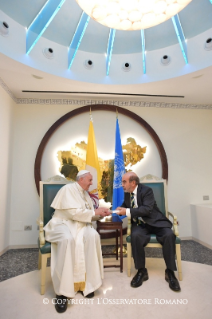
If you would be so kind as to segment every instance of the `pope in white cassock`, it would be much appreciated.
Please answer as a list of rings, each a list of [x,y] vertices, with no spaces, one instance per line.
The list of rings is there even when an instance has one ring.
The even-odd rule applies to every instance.
[[[102,285],[103,273],[103,264],[101,247],[99,235],[92,226],[92,219],[94,215],[105,216],[109,215],[110,211],[106,208],[100,208],[94,209],[88,190],[92,183],[93,178],[89,171],[83,170],[77,174],[77,181],[66,185],[59,190],[51,205],[55,210],[53,217],[45,227],[45,237],[47,241],[51,242],[51,274],[54,288],[56,295],[56,300],[55,307],[57,311],[61,313],[66,311],[67,307],[67,298],[73,298],[78,291],[81,291],[85,297],[90,298],[94,297],[94,291]]]

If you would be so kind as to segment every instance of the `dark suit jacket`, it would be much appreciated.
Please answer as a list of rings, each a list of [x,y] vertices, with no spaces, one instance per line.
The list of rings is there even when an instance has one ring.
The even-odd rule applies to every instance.
[[[130,208],[131,218],[134,219],[138,217],[142,217],[143,220],[148,224],[155,227],[167,227],[171,228],[172,224],[170,220],[161,212],[157,206],[152,189],[142,184],[138,184],[137,195],[137,200],[138,208],[131,208],[130,193],[125,193],[124,200],[122,207],[129,208]]]

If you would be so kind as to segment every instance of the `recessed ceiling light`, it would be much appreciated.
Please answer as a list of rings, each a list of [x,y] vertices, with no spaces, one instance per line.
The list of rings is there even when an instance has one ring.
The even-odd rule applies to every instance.
[[[129,72],[131,68],[131,64],[129,62],[125,62],[124,64],[123,62],[122,68],[125,72]]]
[[[212,38],[208,38],[205,43],[205,50],[212,50]]]
[[[194,78],[192,79],[196,79],[199,78],[203,76],[203,74],[200,75],[192,77]]]
[[[42,79],[44,78],[33,74],[32,73],[32,77],[34,77],[36,79]]]
[[[8,36],[9,32],[9,25],[5,22],[0,22],[0,34],[5,37]]]
[[[53,59],[54,57],[54,52],[52,48],[45,48],[43,51],[44,56],[49,59]]]
[[[84,65],[87,69],[89,69],[93,68],[93,61],[89,59],[87,60],[85,60]]]
[[[161,59],[161,63],[165,66],[169,64],[171,60],[169,56],[168,55],[164,55]]]

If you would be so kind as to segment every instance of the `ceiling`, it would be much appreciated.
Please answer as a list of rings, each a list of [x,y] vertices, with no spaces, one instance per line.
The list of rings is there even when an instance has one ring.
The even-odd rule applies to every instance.
[[[5,37],[0,35],[0,76],[2,80],[9,88],[16,98],[20,99],[27,98],[73,98],[73,96],[95,98],[140,100],[145,101],[189,104],[212,105],[212,92],[211,88],[212,78],[212,50],[205,50],[204,46],[207,39],[212,38],[212,0],[194,0],[183,10],[178,14],[186,40],[188,64],[185,62],[175,30],[171,19],[157,26],[145,30],[145,43],[146,75],[142,64],[142,50],[141,31],[116,31],[112,53],[109,77],[106,74],[106,67],[105,63],[110,29],[90,19],[72,65],[68,70],[68,49],[77,30],[82,11],[74,0],[66,0],[59,11],[28,55],[26,53],[26,30],[46,2],[46,0],[0,0],[0,23],[5,22],[9,25],[9,35]],[[164,55],[168,55],[171,59],[170,65],[162,65],[161,60]],[[52,48],[54,53],[53,57],[46,57],[44,53],[48,48]],[[93,62],[92,68],[85,64],[89,59]],[[124,69],[125,63],[129,63],[130,70]],[[112,93],[110,94],[90,94],[91,92],[98,93]],[[38,93],[34,91],[49,91],[44,93]],[[88,92],[77,94],[72,92]],[[123,94],[132,94],[127,96]]]

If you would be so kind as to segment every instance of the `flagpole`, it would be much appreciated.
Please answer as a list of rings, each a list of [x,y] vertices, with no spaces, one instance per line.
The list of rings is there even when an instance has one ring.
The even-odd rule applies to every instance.
[[[90,108],[90,121],[92,121],[93,122],[91,110],[91,106]]]
[[[114,170],[113,191],[113,210],[114,210],[123,203],[124,197],[124,192],[122,186],[122,177],[125,172],[125,168],[121,140],[119,125],[118,116],[118,112],[116,108],[116,125],[115,146],[115,151],[114,166]]]
[[[101,180],[101,175],[98,158],[96,143],[94,131],[93,122],[91,111],[91,107],[90,110],[90,121],[88,135],[87,149],[86,158],[86,164],[85,169],[89,171],[93,177],[93,183],[90,187],[89,192],[89,194],[93,202],[95,208],[98,208],[99,204],[98,190],[98,186]]]
[[[125,172],[125,168],[121,140],[118,117],[118,111],[116,107],[116,127],[115,146],[115,150],[114,169],[114,173],[113,194],[113,210],[114,210],[123,203],[124,197],[124,192],[122,186],[122,177]],[[127,253],[127,249],[123,246],[122,249],[122,253],[125,254]],[[118,252],[120,255],[120,248],[119,246]],[[115,248],[114,253],[117,252]]]

